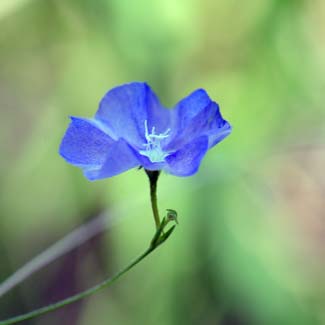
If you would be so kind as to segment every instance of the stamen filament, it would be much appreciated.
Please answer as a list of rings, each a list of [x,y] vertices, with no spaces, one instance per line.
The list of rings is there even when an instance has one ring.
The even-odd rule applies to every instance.
[[[148,142],[144,144],[145,150],[140,150],[139,152],[143,155],[149,158],[150,161],[154,163],[163,162],[165,159],[170,153],[171,152],[164,152],[161,146],[161,141],[169,137],[170,129],[167,129],[164,133],[158,134],[155,133],[155,126],[152,127],[151,132],[152,133],[149,133],[147,120],[144,121],[145,127],[145,137],[147,141]]]

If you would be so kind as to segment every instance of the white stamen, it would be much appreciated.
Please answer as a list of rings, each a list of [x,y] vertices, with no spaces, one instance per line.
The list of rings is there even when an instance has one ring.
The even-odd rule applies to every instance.
[[[144,123],[145,125],[145,137],[147,141],[148,142],[143,145],[145,146],[145,150],[140,150],[139,152],[143,155],[149,158],[150,161],[154,163],[163,162],[165,159],[170,153],[168,152],[164,152],[161,147],[161,140],[162,140],[169,137],[170,129],[168,129],[163,133],[159,134],[155,134],[155,127],[152,127],[151,133],[149,135],[147,119]]]

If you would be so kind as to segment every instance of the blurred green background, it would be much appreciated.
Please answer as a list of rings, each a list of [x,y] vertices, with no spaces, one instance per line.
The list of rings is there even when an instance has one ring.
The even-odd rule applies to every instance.
[[[105,92],[116,85],[136,80],[148,82],[160,97],[163,104],[170,107],[196,88],[204,88],[220,104],[223,115],[233,126],[233,134],[206,155],[198,174],[187,179],[162,174],[159,185],[160,209],[172,208],[178,211],[180,225],[167,243],[112,287],[83,302],[24,324],[82,324],[143,324],[302,325],[325,324],[325,146],[325,4],[323,0],[253,0],[244,2],[233,0],[160,0],[156,1],[136,0],[0,0],[0,243],[0,281],[5,280],[13,271],[78,226],[106,210],[109,219],[118,220],[109,229],[35,274],[0,300],[0,317],[4,318],[25,312],[74,293],[96,283],[117,270],[146,247],[154,231],[149,201],[148,182],[143,171],[132,170],[113,178],[91,183],[86,180],[79,169],[67,164],[56,152],[68,123],[68,115],[92,116]]]

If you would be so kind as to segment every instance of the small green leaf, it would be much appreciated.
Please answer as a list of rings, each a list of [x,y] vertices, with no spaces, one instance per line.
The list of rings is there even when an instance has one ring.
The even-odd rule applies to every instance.
[[[167,217],[166,215],[168,221],[175,221],[177,225],[178,223],[178,215],[176,211],[172,209],[166,209],[167,213]]]
[[[176,226],[177,225],[173,225],[171,228],[166,231],[167,232],[163,234],[160,238],[158,243],[159,245],[163,243],[163,242],[167,240],[174,230]]]

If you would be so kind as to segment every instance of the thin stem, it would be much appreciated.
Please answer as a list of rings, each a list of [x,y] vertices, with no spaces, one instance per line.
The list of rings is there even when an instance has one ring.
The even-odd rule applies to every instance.
[[[98,216],[86,224],[82,225],[60,240],[35,257],[15,272],[2,283],[0,285],[0,297],[4,296],[8,292],[22,282],[31,275],[49,264],[53,261],[79,246],[105,230],[110,226],[112,226],[112,218],[108,219],[106,213],[103,213]]]
[[[8,292],[17,286],[33,274],[45,267],[54,261],[77,247],[81,245],[100,233],[110,228],[120,222],[129,215],[125,211],[131,211],[139,206],[139,196],[134,195],[133,200],[129,198],[127,207],[125,206],[120,206],[120,209],[113,209],[113,212],[103,212],[92,220],[87,223],[80,226],[64,237],[53,244],[38,255],[33,258],[17,270],[1,283],[0,284],[0,298],[4,297]]]
[[[117,273],[112,277],[105,280],[99,284],[92,287],[82,292],[65,299],[49,305],[18,316],[13,317],[6,320],[0,321],[0,325],[7,325],[14,324],[19,322],[37,317],[56,310],[65,306],[73,303],[90,296],[94,294],[100,290],[105,288],[111,285],[123,275],[135,266],[162,244],[167,240],[173,231],[175,227],[175,225],[168,229],[165,233],[163,232],[169,221],[164,218],[152,239],[148,248],[140,255],[136,258],[124,268]]]
[[[102,289],[109,286],[122,276],[124,274],[136,265],[152,252],[159,246],[151,246],[143,253],[135,259],[128,265],[123,269],[110,278],[91,288],[68,298],[44,307],[35,310],[28,313],[17,316],[6,320],[0,321],[0,325],[8,325],[13,324],[36,317],[56,310],[70,304],[92,295]]]
[[[147,249],[124,268],[117,273],[112,277],[105,280],[103,282],[75,295],[69,297],[65,299],[49,305],[18,316],[13,317],[6,320],[0,321],[0,325],[8,325],[13,324],[46,314],[90,296],[102,289],[108,287],[123,275],[135,266],[158,247],[167,240],[174,230],[176,225],[174,225],[164,232],[166,226],[172,220],[164,218],[161,223],[160,221],[157,203],[157,183],[160,172],[158,171],[146,171],[150,181],[150,192],[152,209],[156,226],[156,232]]]
[[[157,183],[160,173],[160,171],[153,171],[145,170],[148,176],[150,184],[150,193],[151,203],[153,214],[154,219],[156,227],[156,229],[159,229],[161,222],[160,224],[160,220],[157,202]]]

